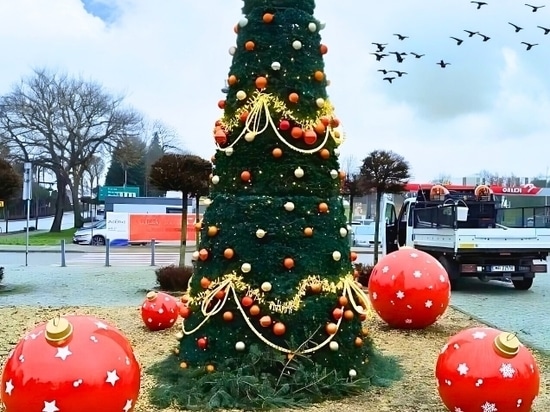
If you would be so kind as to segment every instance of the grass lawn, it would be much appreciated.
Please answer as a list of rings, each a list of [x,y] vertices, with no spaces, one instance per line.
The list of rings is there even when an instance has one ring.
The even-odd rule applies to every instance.
[[[71,243],[75,229],[67,229],[57,233],[43,232],[29,232],[29,245],[34,246],[44,246],[59,245],[63,238],[67,243]],[[8,234],[0,236],[0,245],[26,245],[26,233],[17,233],[15,234]]]

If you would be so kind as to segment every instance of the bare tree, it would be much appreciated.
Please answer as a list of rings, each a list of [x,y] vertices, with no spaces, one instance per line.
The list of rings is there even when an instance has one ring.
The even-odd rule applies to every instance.
[[[143,160],[146,144],[138,136],[123,136],[118,143],[118,145],[114,151],[113,155],[122,167],[124,172],[124,179],[123,186],[126,187],[128,178],[128,169],[136,165]]]
[[[139,134],[142,125],[140,115],[133,110],[123,107],[123,97],[115,97],[105,91],[101,85],[81,79],[71,78],[64,74],[51,73],[44,69],[35,70],[33,74],[13,87],[10,93],[0,98],[0,137],[20,161],[33,161],[36,165],[47,168],[55,174],[58,194],[55,207],[55,216],[50,231],[60,231],[63,212],[63,205],[68,186],[71,192],[75,219],[75,227],[81,227],[83,223],[79,200],[79,190],[83,176],[92,156],[105,155],[109,147],[114,147],[120,139],[126,136]]]
[[[104,159],[100,156],[95,155],[91,158],[89,163],[87,166],[86,170],[88,174],[90,183],[90,187],[93,192],[94,189],[94,184],[96,184],[96,187],[99,186],[99,178],[105,170],[106,166]]]
[[[375,191],[376,195],[375,232],[374,236],[375,240],[374,245],[374,264],[378,263],[378,242],[380,229],[381,205],[382,196],[386,193],[391,194],[395,194],[403,192],[407,183],[410,178],[410,167],[403,157],[391,151],[375,150],[368,155],[363,161],[360,171],[362,184],[365,191]]]
[[[450,174],[442,173],[441,173],[438,175],[433,179],[432,179],[431,183],[436,184],[448,185],[452,183],[452,178]]]

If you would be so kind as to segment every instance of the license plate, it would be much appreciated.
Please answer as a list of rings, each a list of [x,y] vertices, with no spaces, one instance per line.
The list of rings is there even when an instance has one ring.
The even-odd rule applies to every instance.
[[[502,266],[492,266],[491,269],[492,272],[511,272],[515,271],[515,266],[511,265],[506,265]]]

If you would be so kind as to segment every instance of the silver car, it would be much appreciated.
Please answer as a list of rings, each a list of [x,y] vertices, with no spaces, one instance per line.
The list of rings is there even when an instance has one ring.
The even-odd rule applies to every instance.
[[[77,244],[88,245],[105,245],[106,233],[106,220],[100,220],[89,226],[84,227],[76,231],[73,236],[73,243]]]

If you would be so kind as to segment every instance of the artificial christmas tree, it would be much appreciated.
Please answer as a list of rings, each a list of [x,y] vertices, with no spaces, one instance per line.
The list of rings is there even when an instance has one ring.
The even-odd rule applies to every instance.
[[[217,148],[211,180],[211,201],[199,226],[201,241],[195,256],[196,269],[190,284],[187,315],[183,322],[179,353],[183,373],[200,380],[199,370],[210,375],[200,382],[187,383],[190,389],[185,396],[197,397],[200,392],[221,393],[212,388],[224,386],[225,400],[213,402],[217,407],[243,406],[231,400],[239,396],[239,383],[231,377],[246,376],[244,400],[252,399],[251,391],[258,391],[259,406],[288,404],[280,397],[317,399],[356,392],[374,379],[377,361],[368,332],[362,323],[369,314],[368,299],[354,279],[344,207],[339,195],[343,175],[339,170],[338,147],[342,140],[338,120],[327,97],[323,57],[328,48],[321,43],[322,23],[313,17],[314,0],[244,0],[243,17],[235,27],[238,42],[230,50],[233,60],[227,79],[227,96],[217,104],[225,111],[213,128]]]

